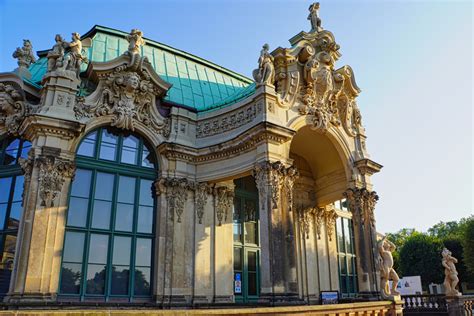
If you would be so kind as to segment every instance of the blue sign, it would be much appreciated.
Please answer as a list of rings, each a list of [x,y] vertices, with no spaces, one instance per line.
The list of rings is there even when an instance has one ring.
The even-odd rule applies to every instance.
[[[240,282],[241,278],[241,273],[236,273],[235,276],[235,280],[239,280]]]
[[[321,304],[337,304],[338,302],[338,291],[322,291],[320,295],[321,297]]]

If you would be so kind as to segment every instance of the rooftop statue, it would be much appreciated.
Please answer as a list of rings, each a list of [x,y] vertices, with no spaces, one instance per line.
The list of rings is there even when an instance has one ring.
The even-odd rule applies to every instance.
[[[132,55],[141,53],[140,52],[140,47],[144,45],[145,43],[144,39],[142,38],[143,34],[142,30],[136,29],[132,29],[130,33],[126,37],[126,38],[129,43],[128,49],[128,53]]]
[[[264,44],[262,48],[258,62],[259,68],[253,71],[253,76],[257,84],[266,84],[273,85],[275,80],[275,68],[273,63],[274,59],[272,55],[269,52],[269,44]]]
[[[13,55],[14,58],[18,59],[18,66],[21,67],[27,68],[33,63],[37,60],[36,59],[34,55],[31,42],[27,39],[23,40],[23,47],[21,48],[18,47],[14,52]]]
[[[455,265],[458,261],[447,248],[444,248],[442,252],[442,264],[445,269],[445,281],[444,279],[445,292],[447,296],[458,296],[462,294],[455,288],[459,282],[458,273]]]
[[[53,47],[48,53],[47,55],[48,61],[47,72],[52,71],[58,69],[65,68],[66,64],[63,62],[64,60],[65,44],[66,44],[61,35],[57,34],[55,37],[56,44]]]
[[[309,8],[309,12],[310,12],[307,19],[310,20],[311,24],[311,32],[318,32],[322,30],[321,24],[321,20],[319,16],[319,10],[320,6],[319,1],[315,3],[311,4]]]
[[[399,280],[399,276],[393,268],[394,263],[392,253],[397,247],[385,237],[378,242],[379,257],[379,261],[381,289],[381,294],[382,298],[388,298],[401,294],[396,290]],[[390,278],[392,281],[392,287],[390,290],[389,283]]]
[[[67,64],[67,69],[69,70],[76,71],[77,77],[79,77],[80,69],[80,67],[82,63],[85,58],[82,54],[82,44],[79,33],[74,32],[73,34],[72,32],[72,41],[67,45],[70,49],[70,53]]]

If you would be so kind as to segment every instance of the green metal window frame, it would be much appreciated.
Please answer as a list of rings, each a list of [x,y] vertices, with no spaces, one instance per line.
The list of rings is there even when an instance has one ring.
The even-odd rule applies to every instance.
[[[338,217],[336,223],[336,241],[338,252],[339,282],[340,280],[340,291],[343,298],[356,296],[358,292],[357,272],[356,261],[355,246],[353,228],[352,219],[342,217]],[[341,243],[340,239],[342,235],[342,242],[343,246],[341,248]],[[346,241],[349,240],[349,247]],[[351,267],[352,273],[349,273],[350,269]],[[353,288],[353,292],[349,290]],[[350,268],[348,262],[350,262]],[[345,229],[348,228],[348,231]]]
[[[155,180],[157,175],[157,160],[153,152],[147,147],[143,138],[137,135],[123,132],[115,129],[105,127],[96,129],[84,137],[81,143],[91,134],[96,133],[93,157],[77,155],[76,160],[76,170],[83,169],[91,172],[90,186],[88,195],[87,218],[85,227],[79,227],[66,225],[63,247],[63,256],[67,232],[78,232],[84,234],[84,242],[81,267],[81,277],[79,294],[61,293],[62,279],[62,268],[59,280],[59,293],[61,298],[76,298],[82,301],[93,300],[102,298],[106,301],[122,301],[126,299],[130,301],[147,301],[153,296],[154,255],[155,241],[156,199],[153,193],[153,221],[151,233],[138,232],[137,228],[138,222],[138,210],[140,206],[139,198],[141,180]],[[87,266],[91,264],[88,257],[92,234],[108,236],[107,260],[105,266],[104,294],[87,294]],[[94,207],[96,179],[99,172],[114,175],[114,180],[110,216],[109,229],[92,228],[92,219]],[[120,266],[113,263],[114,245],[115,237],[131,237],[128,283],[128,294],[124,295],[111,293],[113,266]],[[135,181],[135,187],[133,209],[133,222],[131,231],[115,231],[118,199],[119,176],[133,177]],[[99,158],[103,130],[107,130],[118,136],[114,161]],[[123,150],[123,138],[130,135],[139,139],[137,164],[120,163]],[[150,268],[150,286],[148,295],[138,295],[134,294],[136,267]],[[136,265],[136,250],[138,238],[151,239],[150,267]],[[143,151],[145,147],[153,157],[154,168],[141,166]],[[72,184],[68,198],[68,210],[72,191]],[[68,262],[62,257],[61,267]]]
[[[23,177],[23,173],[18,161],[21,157],[26,158],[27,154],[27,150],[31,149],[31,145],[28,141],[18,138],[12,138],[4,137],[0,139],[0,179],[10,178],[11,179],[8,192],[5,192],[7,196],[6,201],[6,206],[3,225],[0,229],[0,250],[2,254],[1,257],[0,267],[3,271],[5,258],[4,259],[7,236],[12,236],[13,238],[17,238],[18,230],[20,228],[10,228],[8,227],[12,209],[13,203],[17,203],[20,202],[19,200],[14,201],[15,191],[18,179]],[[15,158],[12,164],[5,165],[5,159],[7,155],[6,151],[9,145],[18,140],[18,146]],[[22,210],[18,220],[20,226],[23,209]],[[6,294],[6,292],[0,291],[0,297]],[[23,192],[23,186],[19,189]],[[23,208],[23,204],[21,201],[21,207]],[[6,282],[3,278],[1,281]],[[4,194],[4,192],[0,192],[0,194]]]
[[[240,217],[240,222],[241,242],[234,240],[233,247],[234,251],[239,249],[242,263],[241,269],[239,270],[234,269],[234,282],[236,273],[241,273],[242,279],[242,293],[238,294],[234,293],[236,303],[244,303],[255,302],[258,300],[260,293],[260,227],[259,210],[258,191],[250,191],[242,187],[243,178],[235,180],[236,184],[234,202],[234,211],[235,209],[235,200],[239,199],[242,209],[245,205],[245,201],[250,200],[255,204],[255,220],[246,222],[252,222],[256,224],[256,237],[257,243],[250,243],[245,241],[245,212],[241,210]],[[256,295],[248,295],[248,279],[249,273],[256,273]],[[248,259],[249,253],[255,253],[256,259],[256,271],[249,271]]]

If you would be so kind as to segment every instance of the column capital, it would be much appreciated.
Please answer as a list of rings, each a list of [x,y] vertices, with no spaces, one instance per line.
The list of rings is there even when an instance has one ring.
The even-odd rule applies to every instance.
[[[181,223],[181,217],[184,211],[188,195],[188,191],[195,189],[195,183],[185,178],[161,177],[155,181],[155,189],[157,196],[164,195],[168,203],[168,207],[170,211],[170,219],[174,221],[176,212],[176,222]]]
[[[348,188],[342,195],[347,199],[349,210],[352,212],[354,221],[363,225],[370,225],[375,229],[375,219],[374,212],[375,206],[379,198],[375,191],[370,191],[365,188]]]

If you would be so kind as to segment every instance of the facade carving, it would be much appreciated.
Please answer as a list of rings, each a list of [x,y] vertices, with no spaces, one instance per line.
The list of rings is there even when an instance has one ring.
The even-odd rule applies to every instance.
[[[0,128],[3,127],[7,130],[8,133],[14,135],[18,135],[18,130],[23,119],[27,113],[28,106],[26,102],[22,93],[12,85],[8,84],[0,83]]]
[[[18,59],[18,66],[21,68],[27,69],[30,65],[36,61],[36,58],[33,52],[33,48],[31,43],[29,39],[24,39],[23,42],[23,47],[17,47],[13,54],[13,58],[14,58]]]
[[[379,259],[380,279],[380,283],[381,295],[383,299],[388,299],[401,294],[396,290],[398,283],[399,279],[398,275],[394,269],[393,266],[394,263],[392,253],[396,249],[395,245],[384,237],[383,239],[378,242]],[[392,280],[392,287],[390,288],[389,284],[389,280]]]
[[[321,240],[322,228],[324,224],[326,231],[329,241],[331,241],[334,234],[334,230],[336,219],[339,217],[333,205],[328,205],[325,207],[312,207],[301,209],[300,210],[299,218],[301,226],[306,235],[306,238],[309,238],[309,226],[314,217],[314,226],[317,237]]]
[[[375,191],[371,192],[364,188],[360,189],[349,189],[344,193],[344,197],[348,200],[349,209],[353,214],[353,218],[359,223],[366,226],[368,225],[375,228],[375,217],[374,213],[375,205],[379,198]]]
[[[295,182],[299,175],[297,170],[294,166],[290,166],[284,170],[284,182],[283,182],[287,198],[289,210],[290,212],[293,210],[294,206],[294,198],[293,200],[294,192],[294,186]]]
[[[160,178],[155,185],[156,191],[158,195],[165,194],[169,211],[170,217],[172,221],[176,220],[177,224],[182,222],[182,216],[186,206],[186,202],[188,198],[188,191],[194,190],[194,183],[184,178]]]
[[[262,48],[258,62],[259,68],[253,71],[253,76],[257,84],[262,84],[273,85],[275,81],[275,73],[274,60],[273,56],[269,52],[269,44],[264,44]]]
[[[445,291],[447,296],[460,296],[461,294],[456,288],[459,282],[458,273],[455,265],[458,261],[447,248],[444,248],[442,252],[442,264],[444,268],[445,277],[444,281]]]
[[[46,156],[41,156],[35,159],[34,163],[39,169],[39,196],[41,200],[41,206],[48,207],[54,207],[56,198],[61,191],[66,178],[72,178],[75,171],[75,164],[71,161],[57,157],[48,155]],[[26,162],[24,169],[28,169]]]
[[[57,34],[55,37],[55,44],[52,48],[47,54],[48,64],[47,68],[48,72],[55,71],[65,71],[67,70],[75,73],[77,78],[79,78],[80,68],[83,63],[88,63],[88,59],[83,53],[83,45],[81,41],[81,35],[75,32],[71,34],[72,36],[71,42],[65,41],[61,35]]]
[[[213,186],[207,183],[197,183],[195,186],[195,201],[196,213],[198,220],[199,224],[202,224],[202,220],[204,215],[206,203],[209,195],[212,194]]]
[[[214,194],[216,203],[215,208],[218,225],[221,226],[223,221],[227,221],[228,216],[232,213],[233,200],[234,196],[234,191],[226,186],[223,186],[214,188]]]

